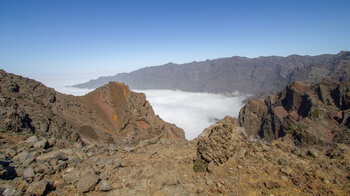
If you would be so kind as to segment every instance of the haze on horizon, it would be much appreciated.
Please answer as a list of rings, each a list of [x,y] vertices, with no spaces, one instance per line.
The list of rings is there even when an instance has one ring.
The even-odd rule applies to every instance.
[[[0,68],[12,73],[29,76],[52,75],[53,81],[56,76],[71,75],[71,78],[95,78],[99,76],[112,75],[122,72],[129,72],[145,66],[161,65],[169,62],[183,63],[223,57],[238,56],[254,57],[275,55],[286,56],[293,54],[308,55],[315,55],[327,53],[335,54],[342,50],[350,50],[350,26],[348,25],[350,1],[345,0],[333,1],[329,0],[291,1],[279,1],[275,0],[261,1],[233,1],[225,0],[221,1],[207,0],[154,0],[148,1],[134,0],[130,1],[94,0],[53,0],[49,1],[41,0],[28,1],[24,0],[2,0],[0,4]]]

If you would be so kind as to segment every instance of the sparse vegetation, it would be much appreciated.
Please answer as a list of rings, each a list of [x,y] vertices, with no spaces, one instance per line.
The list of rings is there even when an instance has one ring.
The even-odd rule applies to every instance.
[[[198,157],[195,161],[194,159],[194,164],[193,171],[196,172],[205,172],[207,170],[208,164],[206,162],[199,158]]]
[[[301,134],[300,133],[302,132],[302,128],[300,124],[298,124],[297,127],[297,133]]]
[[[290,125],[288,129],[287,128],[287,133],[289,134],[296,135],[301,134],[302,131],[302,127],[299,123],[295,129],[295,126],[294,125]]]
[[[318,118],[319,118],[320,114],[319,110],[318,109],[314,109],[311,114],[313,116],[311,117]]]
[[[23,136],[26,135],[22,132],[16,132],[16,135],[19,136]]]
[[[290,125],[287,131],[288,134],[294,134],[295,133],[295,129],[293,125]]]

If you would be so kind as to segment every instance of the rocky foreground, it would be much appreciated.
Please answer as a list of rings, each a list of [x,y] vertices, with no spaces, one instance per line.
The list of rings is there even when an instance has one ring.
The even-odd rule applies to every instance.
[[[110,83],[85,96],[75,97],[58,93],[35,81],[1,71],[0,76],[0,117],[0,192],[5,195],[191,195],[350,195],[350,154],[349,143],[350,121],[350,82],[337,82],[327,81],[317,84],[296,82],[275,95],[270,96],[265,100],[249,101],[241,111],[239,118],[226,117],[205,130],[199,137],[191,141],[185,140],[183,131],[175,126],[161,120],[153,111],[143,94],[131,92],[126,86],[120,83]]]

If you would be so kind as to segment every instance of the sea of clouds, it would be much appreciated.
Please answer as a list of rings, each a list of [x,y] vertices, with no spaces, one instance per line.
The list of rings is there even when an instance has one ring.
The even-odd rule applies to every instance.
[[[237,117],[240,109],[243,105],[243,101],[248,97],[238,93],[234,93],[227,95],[219,94],[203,93],[185,92],[177,90],[135,90],[133,91],[145,93],[147,99],[152,106],[156,114],[166,121],[175,124],[184,130],[186,138],[190,140],[198,136],[206,128],[228,115]],[[47,86],[53,88],[59,92],[79,96],[83,95],[93,90],[94,89],[82,89],[70,87],[73,84],[89,81],[87,79],[92,77],[87,75],[84,77],[77,77],[74,75],[61,75],[58,74],[54,75],[46,75],[28,76],[42,82]]]
[[[170,90],[134,90],[136,91],[145,93],[147,99],[152,106],[156,114],[157,114],[165,121],[175,124],[184,130],[186,138],[190,140],[198,136],[206,128],[228,115],[237,117],[240,109],[243,105],[243,101],[248,97],[235,92],[229,96],[220,94],[185,92],[177,90],[176,91]]]
[[[76,74],[34,74],[30,75],[25,75],[28,77],[36,80],[51,88],[53,88],[57,91],[62,93],[67,94],[78,96],[82,96],[95,89],[83,89],[75,88],[71,87],[72,85],[81,83],[86,82],[90,79],[95,77],[97,76],[86,74],[80,74],[82,75]]]

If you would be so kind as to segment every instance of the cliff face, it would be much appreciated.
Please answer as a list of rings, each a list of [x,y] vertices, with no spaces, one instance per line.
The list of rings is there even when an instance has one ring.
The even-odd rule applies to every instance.
[[[175,126],[165,122],[155,115],[152,108],[146,99],[144,94],[131,92],[126,85],[119,83],[110,83],[82,97],[76,97],[59,93],[49,88],[38,82],[1,71],[0,76],[1,103],[2,109],[0,115],[3,120],[0,123],[0,128],[5,131],[9,131],[33,133],[38,133],[61,138],[65,138],[72,142],[81,139],[87,143],[106,144],[120,144],[127,145],[136,144],[142,140],[156,138],[165,138],[184,139],[184,132]]]
[[[103,77],[81,84],[75,85],[75,87],[82,88],[95,88],[103,85],[111,81],[117,81],[126,83],[133,89],[177,89],[185,91],[220,93],[239,91],[247,94],[251,94],[258,98],[264,98],[270,94],[275,93],[294,81],[301,81],[320,82],[323,78],[332,77],[340,81],[345,81],[349,79],[350,62],[349,58],[350,52],[341,52],[336,55],[305,56],[293,55],[286,57],[279,57],[275,56],[254,58],[237,57],[216,59],[199,62],[195,62],[184,64],[175,64],[171,63],[160,66],[148,67],[144,68],[128,73],[124,73],[109,77]]]
[[[208,128],[195,140],[197,148],[197,158],[194,162],[194,170],[212,174],[217,179],[222,179],[222,184],[215,189],[219,191],[232,191],[231,187],[243,194],[265,194],[300,195],[317,194],[322,195],[333,194],[346,195],[349,189],[350,145],[350,82],[326,81],[319,83],[295,82],[276,94],[268,96],[265,100],[249,100],[240,112],[239,119],[227,117]],[[229,186],[225,186],[228,181]]]
[[[288,86],[277,94],[269,96],[266,100],[251,100],[240,110],[239,121],[240,125],[244,127],[249,136],[258,136],[267,140],[273,140],[284,136],[288,134],[292,134],[298,143],[331,143],[335,141],[340,141],[349,144],[350,116],[350,82],[343,82],[326,81],[316,84],[296,82]]]

